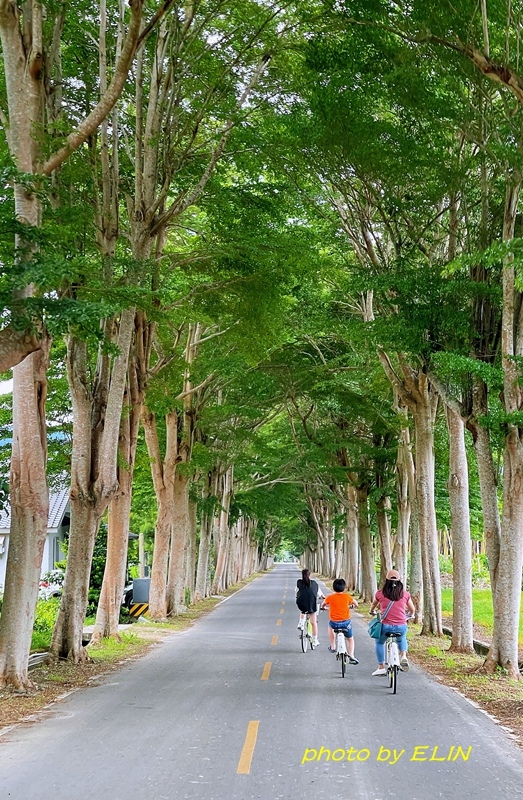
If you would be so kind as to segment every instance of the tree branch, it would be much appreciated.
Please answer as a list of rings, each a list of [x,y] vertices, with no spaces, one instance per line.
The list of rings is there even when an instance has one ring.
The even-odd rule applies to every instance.
[[[75,150],[79,148],[98,127],[111,111],[119,98],[127,77],[134,56],[137,48],[141,25],[142,17],[143,0],[129,0],[131,11],[131,18],[127,35],[123,45],[120,57],[116,65],[111,83],[94,109],[78,127],[67,137],[65,145],[48,159],[42,166],[40,172],[45,175],[49,175],[61,165]]]

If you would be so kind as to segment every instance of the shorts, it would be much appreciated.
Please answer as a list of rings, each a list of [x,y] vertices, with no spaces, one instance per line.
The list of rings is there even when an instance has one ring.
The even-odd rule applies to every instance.
[[[333,629],[336,632],[341,631],[347,639],[353,638],[352,623],[350,619],[349,620],[339,621],[329,621],[329,627]]]

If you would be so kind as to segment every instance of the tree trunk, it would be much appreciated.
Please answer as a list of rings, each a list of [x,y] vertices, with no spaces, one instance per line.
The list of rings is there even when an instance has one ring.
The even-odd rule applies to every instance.
[[[424,611],[423,592],[423,576],[422,553],[418,507],[417,498],[414,497],[411,504],[412,510],[410,532],[410,558],[409,589],[415,608],[414,622],[418,624],[422,624]]]
[[[89,660],[83,644],[83,628],[88,599],[89,578],[95,541],[101,517],[94,500],[82,496],[74,482],[71,487],[71,526],[66,569],[59,612],[53,632],[51,647],[51,652],[55,657],[60,656],[77,664]]]
[[[412,456],[410,452],[410,431],[406,424],[402,427],[398,444],[398,450],[396,466],[398,507],[396,512],[398,517],[396,538],[393,550],[392,558],[393,566],[401,575],[403,583],[407,585],[407,575],[409,534],[411,515],[411,504],[409,486],[409,462],[412,462]]]
[[[3,331],[2,343],[4,368],[17,364],[13,370],[13,437],[10,479],[11,531],[2,615],[0,619],[0,687],[8,685],[18,690],[31,688],[27,668],[43,551],[47,529],[49,498],[46,475],[47,446],[46,441],[45,407],[47,388],[46,372],[48,365],[50,342],[45,333],[43,347],[19,362],[25,348],[19,337]],[[10,153],[18,170],[27,176],[36,172],[42,138],[34,133],[43,126],[44,91],[43,76],[43,7],[36,2],[24,16],[22,6],[5,2],[0,5],[0,33],[9,120],[5,125]],[[15,240],[15,256],[17,265],[21,267],[34,251],[34,239],[25,241],[23,226],[41,227],[41,207],[35,179],[34,185],[14,183],[15,216],[19,227]],[[15,302],[23,301],[35,294],[32,286],[16,293]]]
[[[199,602],[208,596],[209,588],[209,573],[212,517],[206,514],[203,514],[200,527],[200,537],[197,564],[197,571],[194,596],[195,602]]]
[[[177,615],[187,610],[185,594],[185,583],[188,535],[190,523],[189,512],[189,478],[176,470],[174,477],[173,498],[173,515],[171,525],[171,542],[170,546],[168,579],[166,593],[168,615]]]
[[[197,571],[195,587],[195,601],[200,601],[209,595],[209,581],[210,577],[209,573],[211,542],[213,517],[211,513],[204,511],[201,516],[199,549],[197,563]],[[211,495],[216,496],[217,488],[216,486],[217,476],[216,470],[208,474],[206,484],[204,488],[204,500],[209,499]]]
[[[164,620],[167,616],[167,598],[166,594],[170,544],[172,527],[172,521],[174,514],[174,506],[172,500],[172,490],[163,489],[156,495],[158,508],[155,529],[149,600],[149,617],[153,620]]]
[[[13,437],[10,480],[11,524],[9,549],[2,612],[0,619],[0,687],[10,686],[19,691],[29,689],[33,686],[28,676],[28,665],[35,610],[38,594],[43,551],[47,533],[49,498],[46,476],[46,448],[45,404],[47,385],[48,348],[46,339],[45,347],[29,356],[13,370]]]
[[[390,513],[391,505],[389,496],[383,496],[376,502],[377,516],[377,521],[380,549],[380,585],[383,585],[387,571],[392,569],[392,555],[390,533]]]
[[[345,570],[346,579],[349,592],[355,592],[359,591],[359,547],[358,524],[358,516],[357,493],[355,488],[350,483],[347,487],[347,524],[345,542],[345,561],[346,565]]]
[[[119,638],[119,622],[122,598],[126,579],[130,516],[132,497],[132,480],[140,414],[140,407],[128,407],[122,418],[119,451],[118,480],[118,492],[109,504],[108,517],[107,556],[94,629],[90,642],[94,644],[107,637]]]
[[[478,421],[482,419],[487,419],[488,412],[487,387],[479,377],[473,375],[472,406],[472,417],[467,422],[467,426],[472,435],[477,462],[483,520],[483,535],[489,568],[491,587],[494,594],[496,585],[497,571],[500,553],[501,527],[498,498],[498,482],[494,463],[489,429]]]
[[[441,595],[438,550],[438,536],[434,503],[434,423],[438,402],[438,395],[431,385],[424,368],[413,368],[402,353],[397,356],[401,374],[394,368],[388,355],[380,350],[379,355],[380,361],[394,389],[397,400],[411,412],[415,426],[415,483],[411,493],[413,505],[413,523],[419,527],[423,583],[423,617],[422,634],[442,635],[441,606]],[[398,411],[402,411],[398,401]]]
[[[491,647],[485,663],[487,669],[494,671],[499,663],[512,679],[520,679],[518,652],[519,648],[518,634],[521,597],[523,510],[523,450],[519,434],[513,429],[506,439],[503,462],[503,509],[502,518],[501,549],[495,590],[493,594],[494,616],[494,628]]]
[[[185,583],[189,605],[193,602],[195,590],[198,548],[198,536],[197,507],[189,495],[188,498],[188,520],[186,570]]]
[[[119,470],[119,491],[109,504],[108,517],[107,556],[101,590],[96,615],[95,625],[90,641],[91,646],[98,643],[101,639],[111,637],[119,640],[119,622],[123,593],[125,585],[129,536],[129,523],[132,495],[132,488],[129,474],[124,470]]]
[[[178,448],[177,413],[166,415],[166,445],[165,456],[162,461],[156,423],[156,416],[144,407],[142,418],[148,452],[151,464],[151,470],[157,503],[157,512],[149,600],[149,617],[154,620],[166,619],[167,613],[167,601],[166,594],[169,553],[174,513],[174,483]]]
[[[415,458],[416,474],[416,490],[417,510],[419,517],[421,552],[422,560],[424,609],[422,631],[423,635],[433,634],[443,636],[441,613],[441,590],[439,566],[439,544],[434,501],[434,418],[436,403],[427,385],[422,393],[423,401],[419,401],[413,410],[416,435],[416,454]]]
[[[117,468],[118,492],[109,505],[107,545],[107,557],[99,602],[97,610],[95,627],[91,639],[93,645],[105,636],[119,638],[118,630],[122,597],[126,579],[133,478],[139,428],[144,396],[144,359],[137,356],[136,349],[143,353],[148,349],[141,323],[143,316],[140,312],[137,316],[135,347],[128,371],[129,376],[123,403],[124,412],[121,419],[118,451],[119,455]],[[140,565],[143,572],[143,553],[141,553]]]
[[[366,485],[362,485],[357,488],[358,512],[358,527],[361,557],[361,567],[362,571],[361,582],[361,596],[364,601],[373,601],[377,588],[374,552],[372,542],[370,529],[368,504],[369,490]]]
[[[523,556],[523,446],[521,428],[514,422],[508,421],[503,460],[503,506],[501,526],[500,554],[493,597],[494,613],[494,625],[491,648],[485,663],[487,669],[494,670],[498,664],[508,672],[509,676],[517,680],[521,678],[518,663],[518,636],[521,599],[521,583]],[[516,286],[516,273],[513,256],[505,257],[503,272],[502,352],[504,383],[503,399],[505,412],[509,420],[514,414],[520,414],[523,406],[520,360],[523,355],[523,296]],[[514,225],[520,190],[520,177],[516,176],[513,183],[507,182],[503,235],[504,241],[510,241],[514,234]]]
[[[133,309],[126,309],[120,315],[117,343],[118,352],[111,365],[104,353],[100,355],[94,389],[89,389],[87,346],[73,336],[69,337],[67,362],[73,409],[73,448],[71,464],[71,521],[67,565],[59,613],[52,638],[51,652],[55,658],[66,658],[76,663],[88,659],[82,644],[84,619],[87,605],[91,560],[99,524],[117,488],[117,460],[120,426],[130,347],[135,313]]]
[[[233,482],[233,466],[231,465],[222,475],[221,481],[222,485],[221,507],[218,528],[215,532],[216,536],[215,543],[215,552],[216,562],[214,578],[212,588],[212,594],[217,594],[227,588],[225,580],[227,563],[228,549],[228,544],[230,533],[228,523],[230,503],[231,502]]]
[[[449,474],[448,487],[450,503],[453,553],[453,613],[451,651],[474,653],[473,642],[471,545],[470,533],[468,468],[465,445],[463,420],[455,411],[447,406],[446,411],[449,439]]]

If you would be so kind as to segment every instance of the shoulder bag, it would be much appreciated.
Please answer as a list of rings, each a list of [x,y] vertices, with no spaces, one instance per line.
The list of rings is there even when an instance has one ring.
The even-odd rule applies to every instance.
[[[388,606],[382,617],[378,613],[375,618],[369,621],[368,626],[368,631],[371,638],[376,639],[380,639],[382,634],[382,623],[389,611],[394,601],[390,601]]]

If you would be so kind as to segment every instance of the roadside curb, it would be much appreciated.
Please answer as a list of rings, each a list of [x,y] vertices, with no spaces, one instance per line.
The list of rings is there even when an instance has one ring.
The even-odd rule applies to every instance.
[[[477,640],[473,639],[473,646],[476,653],[480,655],[487,655],[490,649],[490,645],[484,642]],[[442,626],[443,633],[449,637],[452,637],[452,629],[446,626]]]

